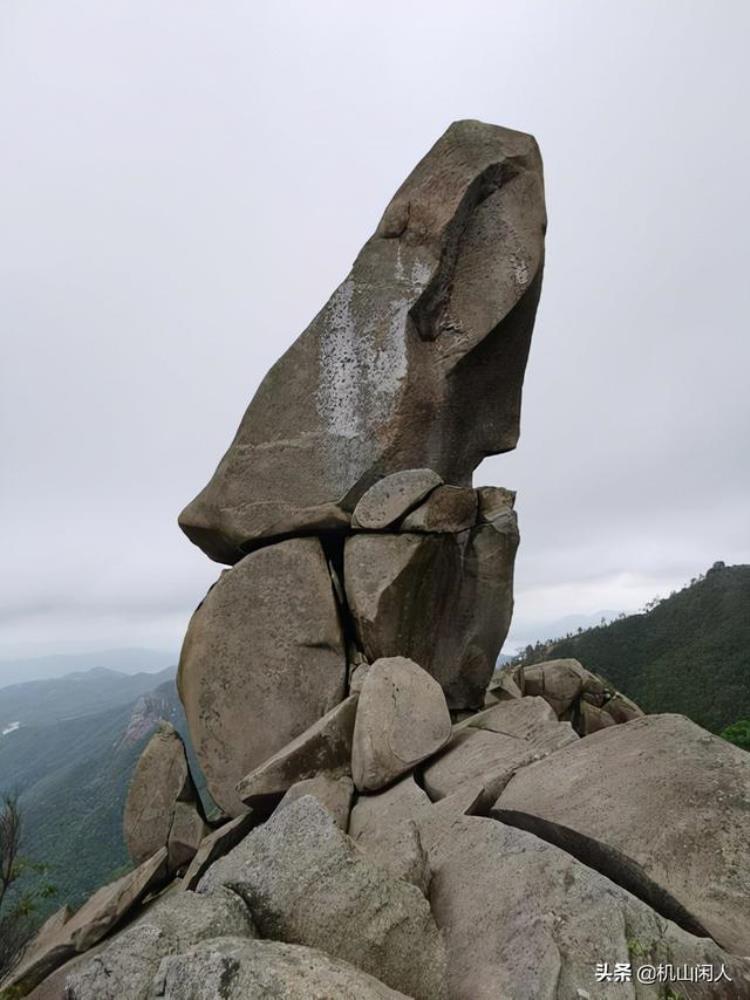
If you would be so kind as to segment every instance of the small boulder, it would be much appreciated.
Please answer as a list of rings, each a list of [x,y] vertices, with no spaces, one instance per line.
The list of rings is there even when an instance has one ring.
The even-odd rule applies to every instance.
[[[439,475],[430,469],[408,469],[393,473],[375,482],[363,495],[355,506],[352,517],[352,527],[371,530],[382,530],[390,526],[418,504],[433,490],[442,484],[443,480]]]
[[[499,518],[506,518],[514,508],[516,496],[516,492],[502,487],[490,486],[480,486],[476,490],[478,501],[477,519],[481,523],[491,523]]]
[[[314,776],[323,771],[338,775],[349,774],[358,695],[352,695],[336,706],[301,734],[253,771],[242,778],[237,787],[237,794],[242,801],[251,805],[262,801],[270,796],[282,794],[297,782]]]
[[[277,809],[282,809],[289,806],[293,802],[306,795],[312,795],[329,811],[337,825],[343,832],[347,831],[354,786],[350,776],[336,776],[329,773],[320,773],[313,777],[297,782],[291,786],[282,799]]]
[[[352,744],[352,776],[359,791],[375,791],[389,784],[443,747],[451,737],[451,720],[444,696],[439,684],[417,664],[403,656],[377,660],[372,664],[363,683],[357,711]]]
[[[359,843],[371,843],[380,839],[390,830],[405,820],[412,819],[431,808],[431,799],[416,783],[412,775],[407,775],[392,786],[375,794],[359,795],[353,807],[350,818],[349,835]]]
[[[442,485],[433,490],[423,502],[406,516],[400,526],[400,530],[417,532],[456,533],[466,530],[474,526],[477,515],[477,494],[472,488],[447,485]]]
[[[309,795],[274,814],[266,824],[253,831],[241,844],[211,867],[198,888],[205,893],[226,885],[245,900],[263,937],[325,949],[331,956],[349,962],[416,1000],[445,1000],[445,952],[428,904],[421,892],[402,880],[394,879],[364,858],[351,839],[338,829],[328,811]]]
[[[332,957],[317,949],[274,941],[225,937],[203,942],[181,955],[164,959],[154,984],[155,995],[166,1000],[269,1000],[401,1000],[409,999],[346,962]]]

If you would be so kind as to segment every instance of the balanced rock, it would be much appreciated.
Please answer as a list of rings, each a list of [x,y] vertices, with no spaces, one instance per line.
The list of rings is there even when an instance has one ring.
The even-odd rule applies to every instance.
[[[250,554],[219,578],[191,619],[180,659],[178,686],[194,745],[212,796],[221,808],[234,817],[245,810],[235,788],[239,780],[307,729],[342,700],[346,678],[346,663],[341,628],[326,559],[320,542],[314,538],[297,538],[270,545]]]
[[[406,516],[399,527],[404,531],[447,533],[458,533],[474,526],[477,514],[477,493],[469,487],[461,487],[444,485],[437,488],[417,507]]]
[[[387,785],[445,746],[451,735],[451,719],[442,690],[437,682],[416,663],[402,656],[374,661],[366,675],[360,694],[352,744],[352,774],[355,785],[361,791],[375,791]]]
[[[129,927],[117,935],[92,957],[69,974],[66,985],[66,1000],[149,1000],[153,997],[152,984],[161,962],[167,956],[185,951],[202,941],[220,936],[255,937],[255,929],[247,906],[234,894],[225,889],[207,896],[189,892],[168,895],[157,901]]]
[[[166,1000],[302,1000],[395,1000],[409,999],[346,962],[332,957],[319,950],[294,944],[229,937],[224,937],[200,943],[182,955],[164,959],[155,982],[155,995]]]
[[[442,478],[430,469],[409,469],[393,473],[377,481],[366,491],[357,504],[352,515],[352,527],[373,530],[382,530],[392,525],[418,504],[443,482]]]
[[[210,892],[225,885],[246,901],[261,936],[322,949],[332,957],[348,961],[415,1000],[445,1000],[445,956],[441,939],[424,896],[415,886],[388,876],[381,868],[368,862],[357,849],[353,841],[339,830],[327,810],[309,795],[274,814],[266,824],[253,831],[236,849],[213,865],[198,887],[200,892]]]
[[[241,779],[237,787],[237,792],[242,801],[251,804],[260,802],[268,797],[286,792],[292,785],[304,779],[313,778],[321,771],[336,776],[350,773],[353,733],[355,724],[358,696],[352,694],[257,768]]]
[[[750,755],[678,715],[649,716],[602,730],[516,773],[499,797],[492,815],[541,835],[633,891],[656,909],[696,933],[710,934],[721,947],[741,955],[750,955],[750,870],[747,835],[747,807],[750,800]]]
[[[514,449],[518,439],[522,384],[542,277],[545,216],[541,157],[532,136],[475,121],[453,123],[400,187],[349,275],[305,331],[268,373],[250,404],[232,444],[205,489],[183,511],[179,523],[191,539],[216,561],[235,563],[257,539],[346,527],[357,501],[378,479],[405,469],[431,468],[446,482],[469,486],[473,470],[485,456]]]
[[[747,970],[708,939],[695,937],[665,919],[627,891],[558,848],[526,832],[489,819],[463,816],[429,853],[432,875],[430,897],[437,924],[443,931],[447,945],[449,992],[452,1000],[572,1000],[628,997],[657,1000],[666,996],[664,982],[646,980],[636,986],[637,969],[643,965],[682,967],[710,964],[712,979],[724,965],[731,982],[687,982],[684,995],[699,1000],[729,1000],[750,997]],[[596,963],[630,963],[632,982],[597,982]],[[682,995],[681,982],[671,996]]]
[[[492,522],[458,534],[387,533],[356,534],[345,541],[344,574],[348,604],[362,649],[370,662],[382,657],[406,656],[418,663],[441,684],[450,709],[480,708],[501,647],[508,632],[513,608],[513,569],[519,534],[514,519],[506,523]]]

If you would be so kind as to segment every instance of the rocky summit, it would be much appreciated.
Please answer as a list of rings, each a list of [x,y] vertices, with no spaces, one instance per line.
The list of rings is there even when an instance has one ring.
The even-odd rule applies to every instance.
[[[495,669],[511,621],[518,524],[513,490],[471,484],[481,458],[513,448],[518,440],[521,390],[542,276],[545,219],[541,159],[532,136],[469,120],[453,124],[401,185],[344,283],[264,379],[209,484],[180,515],[182,528],[212,559],[229,564],[194,613],[183,644],[178,683],[196,753],[218,811],[203,809],[180,737],[165,724],[152,736],[132,776],[123,825],[134,869],[100,890],[74,915],[66,907],[47,921],[4,984],[5,996],[52,1000],[363,1000],[370,997],[421,1000],[704,1000],[750,998],[750,756],[678,715],[649,715],[574,658]]]

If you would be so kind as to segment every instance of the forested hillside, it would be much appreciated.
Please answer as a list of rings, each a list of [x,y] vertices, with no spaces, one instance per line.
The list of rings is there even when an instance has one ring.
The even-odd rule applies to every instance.
[[[750,565],[727,566],[719,563],[680,591],[650,605],[646,611],[529,648],[516,662],[537,662],[553,658],[574,657],[635,700],[647,713],[672,712],[684,714],[715,733],[737,720],[750,718]]]

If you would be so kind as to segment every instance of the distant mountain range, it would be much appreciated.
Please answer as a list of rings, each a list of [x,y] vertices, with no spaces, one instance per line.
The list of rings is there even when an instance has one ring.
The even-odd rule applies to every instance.
[[[607,624],[593,627],[578,634],[538,643],[521,657],[520,662],[538,662],[552,658],[575,657],[586,667],[606,678],[616,687],[635,700],[647,713],[672,712],[684,714],[714,733],[739,720],[750,719],[750,565],[726,566],[719,562],[705,574],[642,613],[623,617]]]
[[[186,724],[175,686],[175,667],[153,674],[142,673],[130,676],[111,670],[95,669],[61,678],[16,685],[0,690],[0,753],[0,792],[17,789],[21,794],[25,828],[25,852],[31,859],[49,865],[48,879],[58,887],[58,895],[50,904],[51,909],[66,902],[75,907],[93,890],[130,865],[122,836],[122,815],[128,783],[141,752],[160,719],[168,719],[188,741]],[[201,788],[205,786],[190,748],[192,767]]]
[[[151,672],[165,668],[175,661],[175,655],[164,651],[126,648],[86,652],[26,657],[0,657],[0,692],[9,685],[66,676],[76,672],[86,673],[99,667],[122,673]]]

